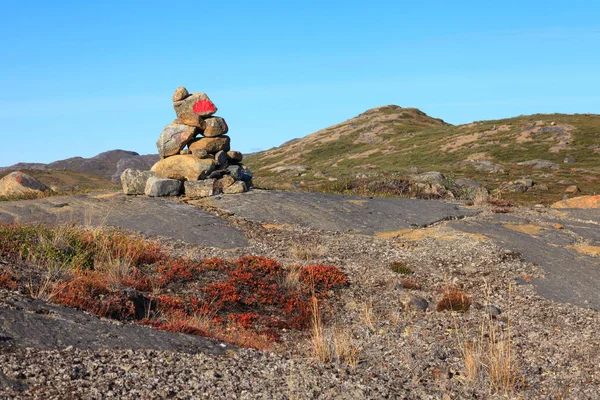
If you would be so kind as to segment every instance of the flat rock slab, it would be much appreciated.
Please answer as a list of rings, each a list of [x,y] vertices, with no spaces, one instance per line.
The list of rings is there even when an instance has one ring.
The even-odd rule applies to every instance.
[[[199,244],[226,249],[244,247],[249,244],[243,233],[227,224],[224,220],[196,207],[178,203],[165,198],[149,198],[145,196],[127,196],[121,193],[110,193],[108,194],[89,194],[51,197],[43,199],[0,202],[0,222],[45,223],[74,223],[95,226],[108,226],[124,228],[150,235],[157,235],[182,240],[191,244]]]
[[[544,269],[545,279],[532,280],[540,295],[550,299],[568,303],[600,311],[600,258],[589,255],[577,250],[577,245],[583,243],[598,244],[600,227],[592,218],[584,218],[586,215],[594,218],[596,211],[585,213],[580,210],[576,213],[578,221],[567,219],[558,221],[563,228],[561,229],[552,228],[552,223],[558,222],[555,218],[545,220],[550,224],[542,227],[526,219],[501,215],[485,220],[453,221],[448,224],[453,228],[461,231],[487,236],[503,248],[519,252],[525,260],[533,263]],[[574,216],[569,213],[566,217]],[[581,222],[586,219],[590,222]]]
[[[194,353],[223,354],[226,350],[235,348],[214,340],[196,336],[155,330],[147,327],[101,319],[75,309],[49,304],[39,300],[25,300],[16,304],[17,308],[0,309],[0,346],[31,347],[41,349],[63,349],[69,346],[80,349],[88,350],[109,349],[137,349],[164,350]]]
[[[220,196],[207,199],[208,204],[221,210],[249,220],[278,224],[296,225],[320,230],[357,233],[370,235],[402,229],[424,227],[440,221],[456,219],[476,214],[476,211],[465,209],[451,203],[440,201],[393,198],[377,198],[318,193],[253,190],[242,195]]]

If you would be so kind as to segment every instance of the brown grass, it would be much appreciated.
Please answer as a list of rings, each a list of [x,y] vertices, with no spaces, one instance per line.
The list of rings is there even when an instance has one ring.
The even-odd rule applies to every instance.
[[[318,301],[314,296],[312,299],[312,322],[310,342],[312,357],[324,363],[330,362],[332,358],[331,350],[327,339],[326,334],[321,317]]]
[[[518,364],[512,352],[511,323],[510,318],[504,330],[490,314],[486,313],[479,326],[478,335],[470,340],[465,339],[468,335],[465,328],[461,329],[457,328],[459,348],[464,362],[464,375],[467,380],[474,383],[484,383],[489,386],[490,390],[495,393],[500,393],[508,397],[514,394],[522,382]]]
[[[325,247],[319,244],[305,244],[301,245],[297,244],[293,244],[289,250],[289,254],[291,258],[300,261],[308,262],[319,258],[323,256],[326,252]]]
[[[449,288],[444,291],[442,299],[438,302],[437,307],[437,311],[451,311],[466,312],[470,307],[472,301],[470,296],[461,290],[456,288]]]

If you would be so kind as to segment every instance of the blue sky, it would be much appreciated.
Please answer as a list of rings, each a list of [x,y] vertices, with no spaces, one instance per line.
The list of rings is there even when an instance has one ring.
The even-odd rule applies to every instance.
[[[362,2],[346,1],[260,2],[152,1],[16,1],[0,0],[0,166],[21,162],[47,162],[73,156],[87,157],[116,148],[155,154],[155,142],[163,127],[175,118],[170,96],[177,86],[207,93],[219,108],[218,114],[228,121],[233,148],[246,152],[273,147],[352,117],[372,107],[388,104],[419,108],[430,115],[457,124],[536,113],[600,113],[600,1],[418,1]]]

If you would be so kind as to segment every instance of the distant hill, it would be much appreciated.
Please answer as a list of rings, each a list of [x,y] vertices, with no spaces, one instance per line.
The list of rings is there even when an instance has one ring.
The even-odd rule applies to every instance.
[[[55,161],[49,164],[33,163],[20,163],[10,166],[0,168],[0,174],[4,175],[10,171],[19,170],[70,171],[95,177],[99,177],[112,182],[115,184],[120,184],[120,174],[127,168],[133,168],[143,170],[148,170],[159,158],[157,154],[141,155],[133,151],[117,150],[114,150],[101,153],[91,158],[74,157],[63,160]]]
[[[527,202],[549,202],[562,198],[568,185],[577,185],[584,194],[600,193],[600,116],[593,114],[539,114],[499,120],[481,121],[455,126],[429,116],[417,109],[390,105],[371,109],[351,119],[301,138],[289,141],[278,147],[248,156],[244,161],[253,171],[258,185],[273,188],[293,188],[311,190],[328,190],[364,177],[390,176],[409,177],[417,172],[439,171],[453,179],[462,178],[473,178],[490,189],[502,188],[509,182],[525,177],[533,179],[537,184],[524,193],[508,191],[504,196]]]

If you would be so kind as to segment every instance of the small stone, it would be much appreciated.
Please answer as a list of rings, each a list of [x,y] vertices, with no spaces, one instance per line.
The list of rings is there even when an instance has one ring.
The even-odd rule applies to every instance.
[[[245,192],[248,190],[246,183],[243,181],[237,181],[231,185],[227,187],[223,188],[223,193],[226,194],[237,194]]]
[[[552,226],[554,226],[554,228],[560,230],[564,229],[564,226],[562,224],[556,223]]]
[[[194,155],[176,155],[162,160],[153,166],[157,178],[166,178],[184,180],[197,180],[206,178],[215,168],[215,161],[211,159],[203,159],[199,158]]]
[[[226,188],[234,184],[235,183],[235,179],[230,175],[224,175],[223,177],[218,180],[218,185],[222,188]]]
[[[218,166],[225,166],[225,165],[228,161],[228,157],[226,152],[224,151],[220,151],[215,154],[215,160]]]
[[[410,307],[418,311],[423,311],[427,310],[429,306],[429,302],[425,299],[422,297],[416,295],[412,295],[408,303],[409,307]]]
[[[228,132],[228,128],[227,124],[224,119],[220,117],[215,116],[211,117],[205,119],[205,126],[204,130],[202,134],[205,137],[215,137],[223,135]]]
[[[190,150],[191,154],[199,158],[212,158],[205,149],[196,149],[194,150]]]
[[[230,160],[234,162],[241,162],[243,159],[243,155],[241,152],[237,151],[229,151],[227,154]]]
[[[483,308],[483,310],[487,313],[492,316],[499,316],[502,312],[500,308],[496,306],[492,305],[485,305]]]
[[[208,197],[215,195],[218,191],[215,179],[204,179],[206,180],[194,181],[188,181],[184,182],[185,194],[190,199],[194,199]]]
[[[191,151],[188,149],[182,149],[180,152],[181,155],[187,155],[191,154]]]
[[[193,141],[189,144],[189,149],[193,151],[197,149],[202,149],[206,151],[211,154],[214,154],[220,151],[228,152],[230,149],[230,138],[224,134],[223,136],[213,137],[209,138],[205,137],[200,138]]]
[[[147,180],[156,174],[152,171],[141,171],[127,168],[120,176],[122,187],[124,194],[129,195],[143,195],[145,191]]]
[[[188,91],[185,87],[181,86],[175,90],[175,91],[172,97],[173,102],[181,101],[182,100],[189,96],[189,92]]]
[[[174,179],[164,179],[155,177],[151,177],[147,179],[145,190],[145,194],[152,197],[177,196],[182,193],[183,189],[183,185],[181,181]]]
[[[574,163],[575,161],[573,157],[569,156],[568,156],[564,159],[564,163],[567,164]]]
[[[580,189],[575,185],[571,185],[565,189],[565,193],[573,194],[581,192],[580,191]]]
[[[195,127],[188,126],[183,124],[177,124],[171,123],[164,128],[159,137],[156,144],[160,158],[164,158],[178,154],[191,140],[195,138],[197,132]]]
[[[48,187],[33,177],[20,171],[15,171],[3,177],[0,181],[0,196],[14,196],[41,193],[47,191]]]

